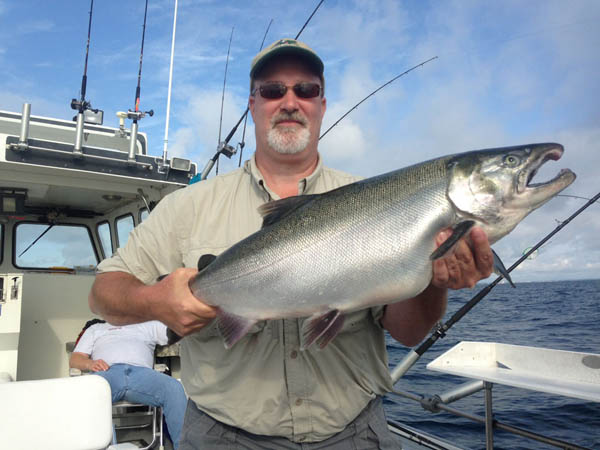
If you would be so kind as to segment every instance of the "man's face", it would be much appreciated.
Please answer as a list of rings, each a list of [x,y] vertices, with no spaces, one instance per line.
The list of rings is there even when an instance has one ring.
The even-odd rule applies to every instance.
[[[290,59],[283,59],[274,62],[264,69],[262,75],[254,82],[255,95],[250,97],[249,104],[255,124],[256,133],[257,149],[268,147],[281,154],[295,154],[307,150],[316,152],[321,123],[326,107],[326,101],[324,97],[319,96],[312,98],[301,98],[296,95],[291,87],[297,84],[305,82],[321,84],[319,77],[311,72],[301,61]],[[258,88],[262,85],[270,83],[281,83],[288,87],[283,97],[276,99],[262,98]]]

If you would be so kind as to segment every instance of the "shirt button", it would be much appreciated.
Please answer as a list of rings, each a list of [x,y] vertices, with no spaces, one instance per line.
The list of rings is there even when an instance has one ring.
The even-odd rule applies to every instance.
[[[302,399],[298,398],[300,399],[297,399],[295,403],[297,405],[295,406],[300,406],[302,403]]]
[[[296,359],[298,355],[298,352],[295,350],[294,349],[291,353],[291,355],[290,355],[292,359]]]

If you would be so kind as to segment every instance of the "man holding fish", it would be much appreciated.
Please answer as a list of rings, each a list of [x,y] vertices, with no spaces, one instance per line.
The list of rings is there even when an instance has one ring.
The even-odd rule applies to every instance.
[[[285,286],[309,290],[316,297],[336,296],[337,285],[315,283],[313,277],[284,265],[253,281],[244,273],[261,273],[266,265],[258,245],[280,239],[269,229],[292,216],[310,198],[360,179],[323,166],[317,148],[321,122],[326,109],[322,60],[307,45],[291,39],[281,39],[259,53],[252,62],[249,105],[256,127],[256,153],[241,169],[184,188],[163,199],[148,218],[132,232],[125,247],[101,263],[89,299],[91,309],[115,325],[160,320],[181,337],[182,381],[190,398],[179,448],[336,448],[397,448],[386,426],[381,396],[392,389],[383,330],[405,345],[413,346],[420,342],[445,313],[448,289],[471,287],[491,274],[494,258],[484,229],[467,226],[459,236],[451,228],[436,231],[427,247],[434,249],[452,235],[457,239],[452,249],[441,258],[424,262],[428,274],[425,285],[411,288],[414,295],[396,303],[388,296],[392,289],[362,300],[354,300],[350,306],[307,306],[299,298],[297,311],[292,307],[297,295],[286,298]],[[355,266],[355,279],[372,268],[368,254],[362,255],[359,239],[347,240],[348,248],[335,248],[339,258],[324,263],[334,271],[343,266],[344,250],[361,259],[363,266]],[[205,281],[198,277],[197,263],[202,255],[219,255],[231,247],[228,258],[246,262],[223,269],[224,259],[204,259],[201,273],[216,273]],[[209,299],[212,286],[222,286],[223,304],[192,295],[200,292],[203,283]],[[228,309],[228,300],[241,305],[246,294],[251,299],[253,289],[260,289],[256,303],[248,302],[248,312]],[[233,246],[261,229],[262,234],[248,247]],[[301,251],[311,246],[316,267],[320,249],[307,241]],[[312,224],[308,221],[290,232],[299,236]],[[349,274],[340,269],[338,280]],[[267,203],[284,198],[288,203]],[[158,276],[171,274],[157,283]],[[289,302],[283,310],[278,302]]]

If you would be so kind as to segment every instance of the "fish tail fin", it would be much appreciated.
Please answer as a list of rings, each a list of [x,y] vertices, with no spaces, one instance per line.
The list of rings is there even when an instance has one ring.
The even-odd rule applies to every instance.
[[[323,314],[319,313],[315,314],[304,321],[301,330],[301,345],[300,349],[304,350],[311,346],[316,341],[318,341],[319,347],[324,348],[331,339],[333,339],[343,324],[344,320],[344,316],[340,314],[338,310],[334,309],[335,310],[330,310]],[[335,325],[339,321],[341,325]]]
[[[219,310],[217,314],[217,325],[219,332],[223,338],[224,342],[225,348],[229,349],[230,348],[247,334],[250,329],[257,321],[249,319],[221,310]]]
[[[492,248],[493,258],[493,269],[495,273],[504,277],[510,284],[513,288],[517,288],[516,287],[511,278],[508,272],[500,258]]]

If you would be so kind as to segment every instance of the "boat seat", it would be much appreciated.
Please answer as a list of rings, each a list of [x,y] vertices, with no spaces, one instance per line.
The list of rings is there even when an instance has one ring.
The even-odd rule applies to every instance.
[[[62,378],[28,381],[21,381],[0,383],[0,448],[15,450],[43,449],[48,450],[91,450],[106,449],[112,439],[112,410],[110,386],[107,381],[100,377],[89,377]]]

